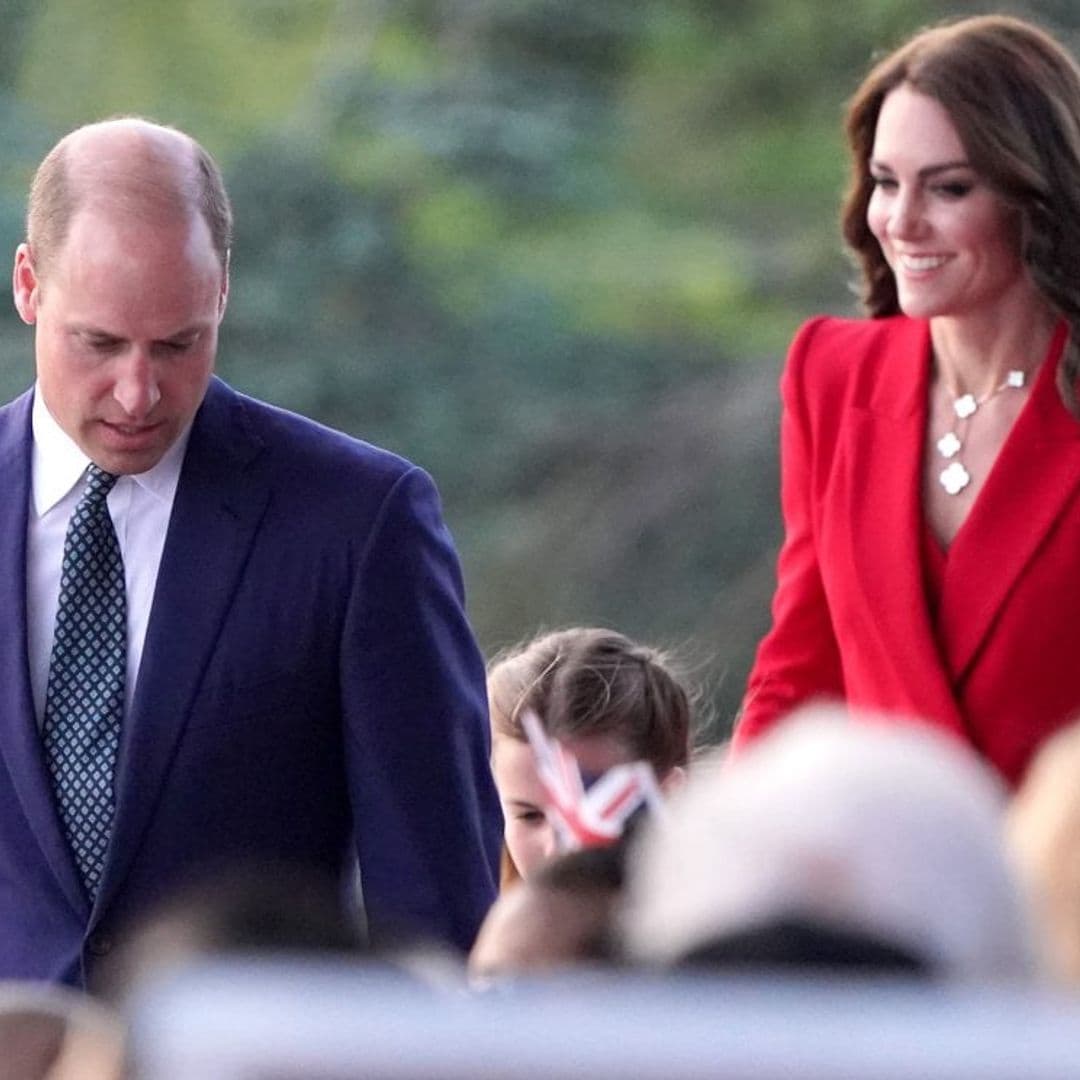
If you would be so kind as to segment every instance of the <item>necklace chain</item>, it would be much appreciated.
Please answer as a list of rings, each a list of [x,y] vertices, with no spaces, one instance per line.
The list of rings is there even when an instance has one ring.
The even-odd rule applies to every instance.
[[[949,463],[939,473],[938,480],[948,495],[957,495],[971,482],[971,476],[959,457],[963,447],[963,440],[969,422],[979,409],[1005,390],[1023,388],[1026,383],[1026,373],[1019,369],[1010,369],[1003,381],[978,398],[969,391],[953,397],[952,410],[956,418],[949,430],[937,440],[935,445],[939,455]]]

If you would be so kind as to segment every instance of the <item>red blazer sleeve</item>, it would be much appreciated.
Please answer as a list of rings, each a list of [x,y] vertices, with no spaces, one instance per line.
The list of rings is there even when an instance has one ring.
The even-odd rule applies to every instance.
[[[823,459],[821,441],[832,442],[836,425],[811,406],[809,390],[821,391],[814,383],[819,368],[810,365],[816,343],[819,354],[830,335],[818,333],[828,320],[819,317],[803,325],[792,343],[780,385],[783,408],[781,426],[781,501],[784,524],[784,541],[778,558],[777,585],[772,605],[772,627],[759,646],[732,742],[735,751],[769,728],[794,707],[812,697],[843,697],[844,685],[839,653],[819,566],[817,495],[821,480],[815,463]]]

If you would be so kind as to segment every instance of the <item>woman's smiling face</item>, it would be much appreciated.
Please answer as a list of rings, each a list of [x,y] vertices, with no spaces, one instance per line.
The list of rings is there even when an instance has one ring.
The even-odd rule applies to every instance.
[[[869,170],[876,184],[867,209],[867,222],[895,276],[900,309],[910,317],[965,316],[998,310],[1012,295],[1029,295],[1034,289],[1022,259],[1018,216],[973,168],[949,114],[939,102],[904,83],[886,95],[879,114]]]

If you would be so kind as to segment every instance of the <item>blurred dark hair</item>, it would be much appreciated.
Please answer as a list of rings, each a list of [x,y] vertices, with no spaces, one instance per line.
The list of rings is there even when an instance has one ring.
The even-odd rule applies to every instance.
[[[343,888],[335,876],[309,866],[290,863],[246,861],[221,868],[178,889],[129,928],[115,954],[103,965],[94,989],[108,999],[123,1000],[143,978],[165,968],[197,960],[238,954],[323,956],[368,956],[371,950],[359,914],[348,911]]]
[[[678,969],[761,972],[770,970],[845,975],[930,977],[933,973],[932,965],[924,958],[897,943],[885,941],[859,930],[828,925],[796,916],[751,926],[713,938],[693,947],[674,965]]]
[[[622,961],[622,951],[614,924],[615,915],[624,889],[629,841],[625,834],[621,839],[608,846],[586,848],[559,855],[542,865],[529,880],[529,886],[536,892],[546,892],[571,897],[579,902],[582,921],[576,946],[576,960],[585,963],[616,963]]]

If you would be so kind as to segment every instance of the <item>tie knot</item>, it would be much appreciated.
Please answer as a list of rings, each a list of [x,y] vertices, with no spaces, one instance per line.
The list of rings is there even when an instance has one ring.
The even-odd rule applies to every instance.
[[[118,479],[118,475],[106,472],[91,462],[87,469],[88,477],[85,496],[89,497],[94,496],[105,498]]]

